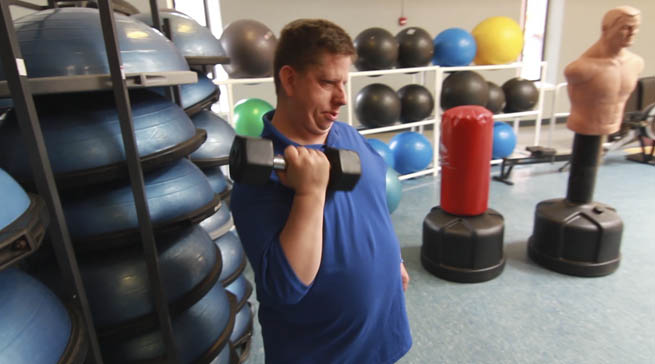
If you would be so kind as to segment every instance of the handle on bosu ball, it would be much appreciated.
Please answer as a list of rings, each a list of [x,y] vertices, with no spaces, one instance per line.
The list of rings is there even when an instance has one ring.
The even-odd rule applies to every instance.
[[[441,206],[434,207],[425,218],[423,225],[423,243],[421,251],[421,261],[426,270],[441,278],[453,281],[466,283],[481,282],[495,278],[502,272],[505,262],[503,251],[504,219],[498,212],[487,207],[488,201],[493,134],[493,114],[482,106],[465,105],[452,108],[443,113],[441,128],[440,154],[441,164]]]

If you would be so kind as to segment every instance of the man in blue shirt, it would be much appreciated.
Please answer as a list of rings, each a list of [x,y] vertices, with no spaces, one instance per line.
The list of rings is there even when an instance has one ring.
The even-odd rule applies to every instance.
[[[345,86],[355,53],[351,39],[344,30],[329,21],[301,19],[290,23],[282,30],[275,56],[274,74],[277,97],[277,109],[265,115],[263,137],[273,141],[275,152],[286,156],[287,171],[272,173],[267,185],[257,186],[236,183],[232,193],[231,206],[237,230],[254,272],[267,363],[372,363],[377,364],[394,363],[411,348],[411,338],[405,306],[404,292],[410,279],[400,258],[400,249],[387,208],[385,180],[386,164],[355,129],[336,120],[340,107],[346,104]],[[322,151],[326,146],[357,151],[362,162],[362,176],[352,192],[327,190],[330,165]]]

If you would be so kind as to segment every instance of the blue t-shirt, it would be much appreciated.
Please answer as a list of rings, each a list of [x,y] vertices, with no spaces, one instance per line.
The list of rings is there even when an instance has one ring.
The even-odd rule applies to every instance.
[[[411,339],[400,272],[400,247],[387,209],[385,180],[386,166],[383,160],[354,128],[340,122],[334,122],[325,143],[330,147],[353,150],[359,153],[362,165],[362,176],[353,191],[327,191],[325,204],[322,260],[314,281],[308,287],[300,281],[289,264],[279,242],[279,235],[286,223],[294,197],[294,191],[282,185],[276,173],[272,173],[268,184],[259,186],[235,184],[231,199],[231,207],[236,227],[245,251],[254,270],[257,296],[260,303],[259,312],[267,363],[333,363],[382,364],[395,362],[411,348]],[[264,116],[265,127],[262,136],[273,141],[276,154],[281,154],[288,145],[297,145],[279,132],[271,123],[273,111]],[[309,145],[305,147],[323,149],[323,145]]]

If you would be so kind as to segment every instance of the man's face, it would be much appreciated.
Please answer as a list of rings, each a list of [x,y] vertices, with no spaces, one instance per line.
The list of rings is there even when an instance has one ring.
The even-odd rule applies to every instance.
[[[306,70],[298,73],[294,83],[292,99],[299,125],[303,132],[313,135],[323,135],[328,133],[332,124],[337,118],[340,107],[347,104],[346,84],[352,59],[348,56],[325,53],[321,58],[319,64],[308,66]]]
[[[615,23],[609,30],[610,42],[615,45],[622,48],[631,46],[634,42],[639,27],[640,21],[640,16],[627,17],[629,16],[624,16]]]

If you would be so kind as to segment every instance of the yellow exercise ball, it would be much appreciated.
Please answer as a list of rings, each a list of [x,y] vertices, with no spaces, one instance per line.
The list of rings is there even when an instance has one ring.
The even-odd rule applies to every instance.
[[[477,50],[474,62],[479,65],[496,64],[503,64],[515,61],[520,54],[523,47],[523,33],[519,25],[513,19],[503,16],[498,16],[485,19],[473,29],[472,34],[477,44]]]

